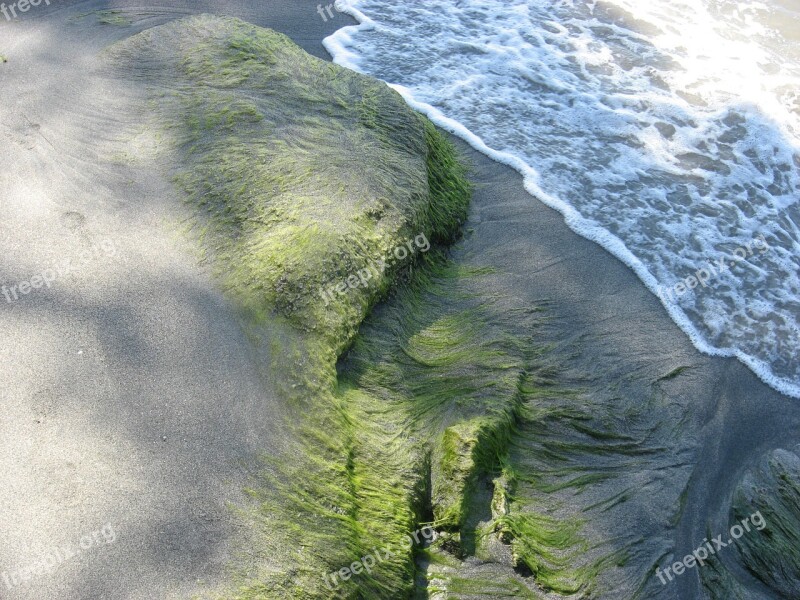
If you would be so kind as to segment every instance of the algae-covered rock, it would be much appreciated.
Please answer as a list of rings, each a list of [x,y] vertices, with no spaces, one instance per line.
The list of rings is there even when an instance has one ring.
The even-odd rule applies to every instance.
[[[460,422],[449,427],[443,433],[434,465],[432,496],[432,509],[435,522],[441,527],[456,528],[463,525],[474,488],[478,484],[477,477],[497,467],[499,458],[505,451],[512,423],[504,427],[494,419],[480,417],[475,419]]]
[[[708,571],[702,573],[703,583],[710,597],[716,600],[731,598],[761,599],[766,597],[790,600],[800,597],[800,445],[791,451],[782,449],[774,450],[744,475],[734,493],[730,521],[731,527],[746,521],[750,524],[736,542],[737,552],[735,558],[745,569],[734,572],[717,560]],[[763,586],[748,577],[759,580]]]
[[[203,243],[231,294],[257,323],[277,312],[299,328],[323,334],[337,353],[349,343],[370,307],[386,292],[393,275],[416,258],[427,242],[449,242],[455,237],[466,214],[468,187],[452,150],[428,121],[408,108],[399,95],[383,83],[310,56],[283,35],[231,18],[200,15],[153,28],[114,45],[108,54],[124,75],[150,88],[156,125],[168,131],[170,168],[186,197],[197,209]]]
[[[424,577],[416,597],[484,597],[489,591],[502,597],[512,590],[520,597],[532,597],[527,583],[514,572],[510,553],[494,530],[492,480],[501,477],[502,465],[523,404],[530,392],[524,385],[533,366],[532,335],[538,320],[535,310],[499,301],[484,287],[485,271],[433,260],[409,283],[368,318],[356,343],[340,367],[340,382],[361,390],[354,411],[368,416],[371,423],[384,423],[390,413],[397,419],[395,427],[385,430],[379,439],[361,436],[376,446],[392,447],[396,453],[406,457],[429,484],[427,497],[407,495],[417,501],[416,511],[440,532],[435,543],[428,548],[417,548],[419,574]],[[385,462],[371,462],[370,467],[389,487],[409,487],[410,479],[399,480],[385,469]],[[467,576],[462,570],[463,561],[474,564],[478,561],[492,562],[490,567]]]
[[[455,241],[466,214],[470,188],[453,147],[428,120],[414,113],[388,85],[310,56],[283,35],[233,19],[201,15],[153,28],[114,45],[107,53],[113,74],[145,89],[151,113],[146,126],[156,128],[158,158],[196,214],[194,230],[207,259],[242,312],[245,324],[267,348],[268,370],[286,405],[284,453],[265,458],[264,472],[248,491],[253,504],[237,511],[250,534],[244,551],[250,562],[235,565],[235,598],[408,598],[415,584],[413,550],[408,537],[422,521],[428,495],[429,449],[410,429],[406,405],[387,406],[362,380],[337,377],[336,362],[375,303],[387,294],[398,275],[416,281],[422,275],[413,268],[432,247]],[[470,335],[459,338],[458,355],[438,354],[421,339],[420,350],[446,361],[465,356],[465,344],[475,343]],[[451,318],[450,328],[433,338],[441,341],[459,322]]]
[[[749,533],[742,538],[739,548],[743,561],[749,571],[783,598],[800,598],[800,458],[797,447],[794,451],[776,450],[757,468],[747,474],[735,493],[733,512],[734,520],[740,521],[755,513],[760,513],[765,524],[763,530]]]

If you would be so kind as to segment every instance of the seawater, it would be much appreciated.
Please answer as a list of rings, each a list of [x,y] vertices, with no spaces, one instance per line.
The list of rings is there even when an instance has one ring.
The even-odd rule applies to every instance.
[[[772,0],[768,3],[721,0],[613,0],[586,2],[560,0],[428,0],[416,3],[381,0],[340,0],[338,7],[358,18],[360,26],[341,29],[324,43],[338,63],[385,80],[440,125],[467,140],[478,149],[522,172],[531,193],[562,213],[572,230],[601,244],[635,271],[701,351],[739,358],[775,389],[800,398],[800,57],[800,0]],[[693,274],[721,258],[729,265],[703,285],[691,287]],[[764,246],[740,259],[740,248],[753,248],[753,240],[764,240]]]

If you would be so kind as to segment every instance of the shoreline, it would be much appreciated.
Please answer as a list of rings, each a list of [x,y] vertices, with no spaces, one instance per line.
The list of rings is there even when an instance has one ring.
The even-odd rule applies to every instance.
[[[634,272],[639,278],[642,284],[660,299],[663,309],[692,342],[696,349],[709,356],[734,358],[748,367],[764,383],[781,394],[796,399],[800,399],[800,384],[775,375],[766,361],[734,348],[718,348],[707,341],[676,301],[671,303],[662,296],[663,286],[615,235],[583,218],[573,207],[564,201],[549,194],[539,186],[537,173],[521,159],[511,154],[492,149],[480,138],[459,122],[445,115],[438,109],[415,98],[411,90],[400,85],[389,84],[391,88],[400,93],[409,105],[432,120],[438,127],[459,138],[492,160],[508,166],[522,176],[524,186],[532,198],[559,212],[570,230],[580,236],[597,244]],[[346,47],[351,31],[368,31],[374,27],[374,21],[353,7],[346,5],[339,13],[351,15],[355,23],[344,26],[323,41],[324,47],[333,58],[333,62],[362,73],[354,56]]]
[[[770,386],[740,358],[702,352],[676,321],[671,318],[666,307],[627,263],[588,237],[575,232],[558,209],[534,195],[517,165],[492,158],[479,140],[473,140],[460,124],[431,112],[427,106],[415,102],[401,89],[401,95],[417,110],[433,117],[434,122],[453,136],[454,142],[475,167],[476,190],[465,231],[475,230],[469,237],[476,247],[463,251],[470,255],[526,257],[520,260],[505,258],[490,262],[492,267],[503,269],[518,278],[518,291],[533,301],[543,301],[554,324],[549,341],[558,345],[579,335],[597,335],[605,341],[599,344],[586,342],[583,366],[590,373],[606,347],[612,346],[619,355],[607,364],[608,372],[599,378],[611,379],[647,369],[653,379],[689,365],[688,370],[671,381],[669,394],[684,407],[686,416],[697,421],[698,444],[692,449],[696,457],[688,485],[685,508],[676,532],[675,556],[685,556],[705,537],[707,528],[724,531],[732,494],[742,474],[775,448],[794,448],[800,423],[800,407],[793,398]],[[657,592],[659,598],[702,598],[697,572]],[[764,593],[764,586],[736,565],[732,567],[754,590]]]

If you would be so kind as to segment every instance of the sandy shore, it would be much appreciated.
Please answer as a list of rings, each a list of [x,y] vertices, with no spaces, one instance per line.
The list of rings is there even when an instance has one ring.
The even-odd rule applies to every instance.
[[[127,167],[99,172],[92,163],[100,132],[113,137],[114,115],[86,114],[87,96],[103,94],[84,73],[100,48],[117,39],[186,14],[205,12],[230,15],[283,32],[313,55],[326,56],[320,40],[349,21],[342,13],[324,22],[312,2],[186,2],[136,9],[142,18],[129,29],[74,18],[92,10],[135,8],[132,2],[66,2],[31,12],[17,23],[0,23],[0,51],[10,62],[0,65],[0,139],[7,150],[0,175],[0,280],[18,286],[73,257],[74,270],[10,303],[0,296],[3,385],[0,430],[0,573],[16,574],[55,546],[79,548],[82,539],[111,524],[115,541],[100,537],[52,573],[9,587],[0,580],[0,597],[37,599],[186,598],[223,585],[243,536],[226,505],[239,502],[257,455],[281,443],[271,425],[278,410],[276,393],[262,376],[229,307],[206,271],[197,266],[191,246],[171,232],[186,216],[170,184]],[[490,285],[528,305],[545,307],[549,322],[541,331],[561,367],[563,384],[581,388],[612,419],[635,406],[648,406],[659,452],[621,476],[635,491],[624,507],[591,523],[594,537],[647,537],[645,561],[690,553],[708,533],[725,530],[731,495],[743,472],[771,450],[797,444],[800,405],[765,386],[739,362],[700,355],[631,271],[593,243],[571,233],[558,214],[525,193],[520,176],[459,143],[474,166],[475,196],[465,239],[454,251],[456,261],[497,269]],[[701,598],[696,570],[667,587],[649,587],[653,598]],[[685,488],[686,501],[676,530],[665,526]]]

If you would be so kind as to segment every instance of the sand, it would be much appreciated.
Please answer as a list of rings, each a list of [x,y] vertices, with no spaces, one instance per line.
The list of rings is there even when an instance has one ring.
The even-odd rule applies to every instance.
[[[4,151],[0,181],[0,280],[16,286],[88,250],[90,258],[71,272],[11,303],[0,297],[0,332],[3,380],[0,444],[0,571],[13,577],[53,547],[80,548],[80,539],[111,524],[114,542],[101,537],[49,574],[10,588],[0,578],[0,598],[187,598],[226,585],[229,566],[246,536],[226,505],[239,502],[258,455],[281,445],[281,434],[271,426],[279,409],[276,391],[260,371],[231,309],[185,239],[173,232],[187,216],[170,183],[128,166],[98,172],[91,157],[114,133],[116,116],[84,110],[109,90],[98,88],[87,73],[99,48],[131,33],[195,11],[231,15],[284,32],[311,54],[325,56],[320,39],[348,21],[342,13],[324,23],[313,2],[175,2],[141,11],[132,28],[100,23],[80,13],[133,6],[124,2],[67,2],[32,9],[19,23],[0,23],[0,53],[10,61],[0,65],[0,137]],[[493,285],[525,304],[545,307],[549,321],[541,333],[561,365],[563,382],[582,389],[610,419],[632,406],[647,406],[655,453],[629,467],[624,482],[638,487],[624,507],[591,522],[592,539],[645,538],[643,554],[612,581],[627,589],[650,561],[667,565],[670,551],[680,558],[698,546],[710,531],[725,532],[731,495],[744,471],[774,449],[795,446],[800,415],[798,403],[769,389],[738,361],[700,355],[631,271],[596,245],[570,232],[558,214],[526,194],[518,174],[461,145],[473,164],[477,186],[466,237],[454,253],[457,260],[498,269]],[[648,598],[701,598],[697,569],[666,587],[651,579]],[[686,486],[686,502],[675,530],[667,525]],[[736,571],[758,594],[765,590],[740,569]],[[113,256],[102,247],[104,239],[113,243]]]

